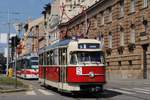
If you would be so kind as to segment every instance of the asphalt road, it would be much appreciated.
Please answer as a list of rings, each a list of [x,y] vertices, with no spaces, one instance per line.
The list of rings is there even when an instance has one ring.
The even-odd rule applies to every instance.
[[[134,84],[134,85],[130,83],[123,84],[117,85],[116,83],[112,84],[110,84],[110,83],[105,86],[105,90],[104,93],[94,94],[93,95],[89,94],[76,95],[76,96],[68,94],[61,93],[57,91],[47,87],[42,87],[38,81],[39,80],[24,80],[25,83],[30,85],[33,89],[29,91],[19,92],[10,93],[0,94],[0,100],[150,100],[150,84]]]

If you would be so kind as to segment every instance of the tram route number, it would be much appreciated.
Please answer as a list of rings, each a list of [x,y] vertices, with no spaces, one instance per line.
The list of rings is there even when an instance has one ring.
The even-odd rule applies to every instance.
[[[82,67],[76,67],[76,75],[82,75]]]

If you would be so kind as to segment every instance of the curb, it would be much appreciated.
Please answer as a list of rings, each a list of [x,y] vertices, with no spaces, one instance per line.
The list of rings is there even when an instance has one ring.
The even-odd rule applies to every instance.
[[[28,91],[28,89],[24,88],[26,89],[18,89],[6,90],[0,90],[0,93],[6,93],[15,92]]]
[[[23,88],[17,89],[5,90],[0,90],[0,93],[5,93],[16,92],[29,91],[33,89],[32,86],[29,85],[28,88]]]

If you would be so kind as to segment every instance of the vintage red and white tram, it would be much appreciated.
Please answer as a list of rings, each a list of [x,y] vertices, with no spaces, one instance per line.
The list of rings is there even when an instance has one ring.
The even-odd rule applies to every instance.
[[[66,39],[68,40],[63,40],[56,43],[44,49],[39,51],[39,81],[44,84],[49,85],[65,92],[79,92],[83,91],[92,92],[97,92],[103,90],[103,86],[106,82],[105,75],[105,64],[104,53],[102,50],[100,41],[93,39],[84,39],[74,40]]]

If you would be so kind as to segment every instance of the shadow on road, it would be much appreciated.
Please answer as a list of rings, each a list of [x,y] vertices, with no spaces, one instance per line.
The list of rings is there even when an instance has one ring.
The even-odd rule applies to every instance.
[[[120,93],[108,90],[103,91],[105,92],[97,93],[78,93],[74,94],[68,93],[61,93],[63,92],[60,93],[61,95],[70,97],[75,98],[111,98],[122,94]]]
[[[59,91],[55,88],[48,86],[41,86],[44,87],[46,89],[51,90],[56,93],[61,94],[63,96],[74,98],[110,98],[120,95],[122,95],[122,93],[116,92],[109,90],[104,90],[103,92],[95,93],[82,93],[84,92],[80,93],[68,93]]]

